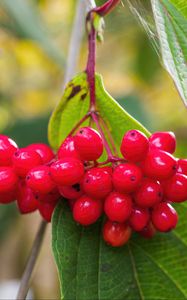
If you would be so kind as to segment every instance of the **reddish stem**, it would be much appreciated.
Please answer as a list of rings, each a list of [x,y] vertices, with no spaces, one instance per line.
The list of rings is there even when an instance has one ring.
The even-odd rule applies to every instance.
[[[107,126],[104,120],[102,120],[104,119],[100,117],[100,119],[99,119],[108,136],[108,138],[113,149],[114,155],[117,156],[118,156],[118,153],[116,148],[115,145],[113,138],[110,131]]]
[[[121,0],[109,0],[101,6],[99,7],[97,7],[93,10],[96,12],[101,16],[103,17],[110,13],[115,7],[115,6],[119,4]]]
[[[75,126],[68,135],[68,137],[74,134],[76,130],[80,127],[80,125],[86,121],[90,116],[91,112],[90,114],[90,110]]]

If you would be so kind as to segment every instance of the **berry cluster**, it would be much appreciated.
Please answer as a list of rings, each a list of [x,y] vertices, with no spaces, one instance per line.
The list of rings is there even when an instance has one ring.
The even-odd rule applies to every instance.
[[[56,156],[46,144],[33,144],[20,150],[10,138],[0,135],[0,203],[8,203],[16,199],[21,213],[28,213],[38,209],[45,220],[50,221],[52,213],[60,197],[66,198],[72,210],[74,220],[84,226],[94,224],[103,213],[107,216],[103,229],[103,238],[109,244],[115,247],[124,245],[129,239],[133,231],[138,232],[147,239],[153,237],[156,231],[165,232],[175,229],[178,219],[177,213],[170,203],[187,201],[187,159],[177,159],[172,156],[176,147],[176,140],[174,134],[170,132],[162,132],[154,133],[148,138],[141,132],[137,130],[130,130],[124,135],[121,145],[122,158],[113,157],[104,163],[97,162],[103,153],[104,149],[103,141],[99,133],[90,127],[83,127],[77,131],[74,136],[68,136],[60,147]]]

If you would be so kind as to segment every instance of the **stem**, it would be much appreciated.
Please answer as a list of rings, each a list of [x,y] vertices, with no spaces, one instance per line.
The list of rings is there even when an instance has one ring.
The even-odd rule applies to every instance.
[[[104,118],[100,118],[100,121],[103,126],[103,127],[105,130],[108,136],[108,138],[113,149],[114,155],[117,156],[118,156],[118,154],[114,141],[110,131],[107,126],[104,120],[102,119]]]
[[[91,113],[89,111],[75,126],[68,135],[68,137],[74,134],[75,131],[79,128],[82,123],[83,123],[90,117]]]
[[[33,244],[26,266],[22,277],[19,289],[16,300],[22,300],[26,299],[27,293],[28,293],[30,280],[36,261],[40,251],[41,246],[44,236],[46,229],[47,224],[45,221],[41,221],[40,225]]]
[[[116,6],[120,3],[121,0],[109,0],[101,6],[94,9],[94,11],[98,13],[99,15],[103,17],[110,13],[115,7]]]

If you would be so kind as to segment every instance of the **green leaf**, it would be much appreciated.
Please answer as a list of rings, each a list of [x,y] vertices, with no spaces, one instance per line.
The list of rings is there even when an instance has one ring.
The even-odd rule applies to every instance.
[[[170,1],[166,0],[151,0],[154,16],[161,48],[163,60],[166,69],[169,73],[173,79],[176,86],[186,106],[187,104],[187,18],[185,18],[186,10],[186,0],[185,4],[181,1],[176,1],[174,6]]]
[[[185,0],[171,0],[171,4],[172,2],[180,12],[187,18],[187,1]]]

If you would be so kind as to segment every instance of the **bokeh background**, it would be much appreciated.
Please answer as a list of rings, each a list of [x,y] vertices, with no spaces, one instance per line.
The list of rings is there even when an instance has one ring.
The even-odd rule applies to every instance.
[[[68,48],[75,11],[76,1],[72,0],[65,1],[59,0],[0,0],[0,133],[7,134],[17,141],[20,147],[33,142],[47,142],[47,124],[51,112],[61,96]],[[178,140],[177,155],[186,156],[187,137],[186,122],[186,110],[179,96],[171,79],[162,66],[159,56],[154,49],[158,41],[156,37],[152,42],[138,21],[132,14],[124,0],[124,6],[120,6],[106,19],[105,40],[103,44],[98,45],[97,60],[97,71],[103,75],[106,88],[121,105],[151,131],[164,130],[171,130],[175,132]],[[20,217],[14,204],[0,207],[0,283],[10,279],[20,279],[40,218],[37,214]],[[59,291],[57,275],[51,252],[51,225],[49,225],[32,283],[35,299],[59,299]],[[151,12],[148,1],[136,1],[136,5],[141,13],[152,26]],[[84,68],[86,63],[87,49],[86,36],[82,43],[79,62],[77,68],[78,72]],[[98,5],[105,1],[96,1]]]

